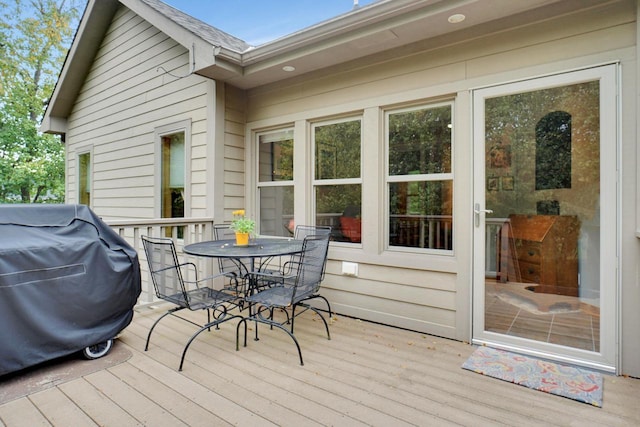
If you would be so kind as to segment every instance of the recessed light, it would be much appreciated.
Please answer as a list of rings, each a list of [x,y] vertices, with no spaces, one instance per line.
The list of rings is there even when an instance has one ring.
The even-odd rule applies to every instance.
[[[454,14],[449,17],[448,20],[449,23],[456,24],[461,22],[465,20],[466,16],[462,14]]]
[[[295,71],[296,68],[293,66],[287,65],[282,67],[283,71],[287,72],[291,72]]]

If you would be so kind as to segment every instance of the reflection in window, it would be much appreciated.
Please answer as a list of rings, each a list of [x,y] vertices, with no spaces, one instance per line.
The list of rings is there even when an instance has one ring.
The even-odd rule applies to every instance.
[[[328,225],[332,227],[332,239],[352,243],[361,243],[361,119],[352,119],[330,123],[318,124],[313,126],[313,138],[315,158],[314,176],[316,217],[316,225]]]
[[[294,215],[293,174],[293,129],[288,129],[260,133],[257,137],[258,145],[258,182],[260,221],[260,233],[265,235],[284,236],[291,236],[295,226],[293,222]]]
[[[361,243],[361,184],[348,184],[346,185],[320,185],[316,186],[315,198],[316,202],[316,225],[328,225],[332,226],[332,236],[333,240],[353,243]]]
[[[536,141],[536,167],[535,190],[571,188],[571,173],[572,169],[571,156],[571,115],[563,111],[556,111],[547,114],[538,122],[535,129]]]
[[[78,174],[78,199],[79,203],[90,207],[91,195],[91,157],[90,153],[83,153],[78,156],[78,165],[79,169]]]
[[[163,218],[183,218],[185,213],[184,208],[185,163],[185,141],[184,132],[181,132],[173,134],[161,136],[162,158],[161,197],[161,214]],[[167,227],[166,236],[171,237],[172,231],[172,227]],[[183,227],[178,228],[178,237],[183,238]]]
[[[452,250],[452,220],[453,178],[451,166],[452,128],[452,104],[447,104],[428,108],[416,108],[387,113],[388,147],[388,228],[389,246]]]

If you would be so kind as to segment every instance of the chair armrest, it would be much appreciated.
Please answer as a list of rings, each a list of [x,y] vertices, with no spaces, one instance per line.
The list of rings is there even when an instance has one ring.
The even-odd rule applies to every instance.
[[[295,278],[296,276],[297,275],[279,274],[263,272],[250,272],[246,275],[249,276],[255,276],[259,278],[271,278],[283,280]]]

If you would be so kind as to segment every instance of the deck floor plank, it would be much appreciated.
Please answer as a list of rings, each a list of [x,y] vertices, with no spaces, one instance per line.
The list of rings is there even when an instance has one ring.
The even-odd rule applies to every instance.
[[[51,426],[51,424],[44,416],[28,397],[24,397],[6,403],[0,406],[0,420],[5,426],[9,427],[18,426],[16,427],[25,426],[35,427],[40,426]]]
[[[65,383],[59,385],[59,389],[91,418],[102,426],[107,427],[111,427],[132,426],[141,425],[138,421],[111,400],[83,378],[80,378],[75,380]]]
[[[309,312],[296,321],[296,334],[302,348],[305,365],[300,367],[294,342],[282,331],[260,326],[260,341],[253,341],[254,325],[250,325],[248,347],[235,351],[235,321],[221,325],[220,329],[202,333],[190,346],[182,373],[177,370],[182,350],[194,330],[193,325],[174,318],[164,319],[154,332],[149,351],[142,351],[150,325],[163,311],[143,308],[137,310],[132,323],[116,342],[132,352],[131,358],[125,362],[28,396],[0,405],[0,426],[65,425],[249,425],[254,426],[373,425],[439,425],[585,425],[640,426],[640,409],[636,403],[640,390],[640,380],[605,375],[604,408],[598,408],[487,377],[462,369],[461,365],[475,349],[471,345],[450,340],[339,316],[331,320],[331,340],[327,340],[322,323]],[[191,319],[202,319],[203,312],[184,314]]]
[[[75,402],[67,397],[59,388],[55,387],[34,394],[30,396],[31,401],[46,418],[53,425],[84,426],[97,426],[97,424],[85,413],[79,408]]]

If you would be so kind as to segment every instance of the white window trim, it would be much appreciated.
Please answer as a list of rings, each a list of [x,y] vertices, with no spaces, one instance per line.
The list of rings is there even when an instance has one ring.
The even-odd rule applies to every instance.
[[[337,119],[324,120],[318,119],[309,122],[310,138],[309,136],[310,147],[309,151],[310,167],[308,171],[310,184],[310,195],[311,203],[309,207],[312,219],[311,223],[316,225],[317,221],[316,217],[317,209],[315,194],[316,187],[320,186],[343,185],[360,185],[361,191],[361,212],[365,196],[363,192],[364,158],[364,116],[362,114],[341,117]],[[319,126],[324,126],[347,122],[360,121],[360,176],[357,178],[329,179],[320,180],[315,178],[316,152],[316,146],[314,129]],[[342,246],[348,248],[363,248],[363,242],[357,243],[347,242],[331,241],[332,246]],[[361,233],[364,228],[367,214],[361,213]]]
[[[455,201],[456,197],[456,189],[454,176],[455,164],[455,100],[442,101],[444,102],[423,103],[412,105],[408,107],[392,108],[385,109],[383,113],[383,124],[384,152],[383,161],[384,193],[383,233],[384,241],[384,250],[388,252],[398,252],[428,254],[450,256],[454,256],[456,239],[455,224],[451,228],[453,249],[436,249],[395,246],[390,246],[389,239],[389,228],[390,218],[388,206],[389,206],[389,183],[400,182],[448,181],[452,182],[453,191],[452,210],[452,220],[456,219]],[[389,175],[389,115],[426,109],[435,108],[449,106],[451,110],[451,173],[445,173],[408,175]]]
[[[89,154],[90,164],[90,190],[89,188],[90,194],[89,207],[92,208],[94,204],[94,174],[95,168],[94,153],[94,149],[93,145],[82,147],[76,150],[76,159],[75,166],[76,170],[75,174],[76,178],[75,188],[76,194],[76,203],[80,203],[80,158],[82,155]]]
[[[255,176],[253,189],[255,188],[254,198],[248,196],[245,200],[255,200],[254,204],[255,208],[255,218],[258,225],[258,232],[261,233],[260,226],[261,220],[260,213],[261,209],[260,188],[283,187],[292,187],[294,192],[294,224],[295,222],[295,206],[296,170],[305,168],[296,167],[295,154],[300,149],[296,144],[296,133],[295,126],[288,124],[284,124],[283,126],[271,127],[269,129],[253,130],[249,133],[252,135],[252,152],[255,153],[253,160],[254,167],[251,173]],[[294,159],[293,160],[293,175],[291,180],[269,181],[260,181],[259,171],[260,165],[260,136],[279,132],[291,130],[292,134]]]
[[[161,126],[154,129],[154,216],[159,219],[162,214],[161,197],[162,199],[162,137],[180,132],[184,132],[185,155],[185,185],[184,204],[185,218],[191,217],[191,136],[192,122],[190,118],[182,121]]]

